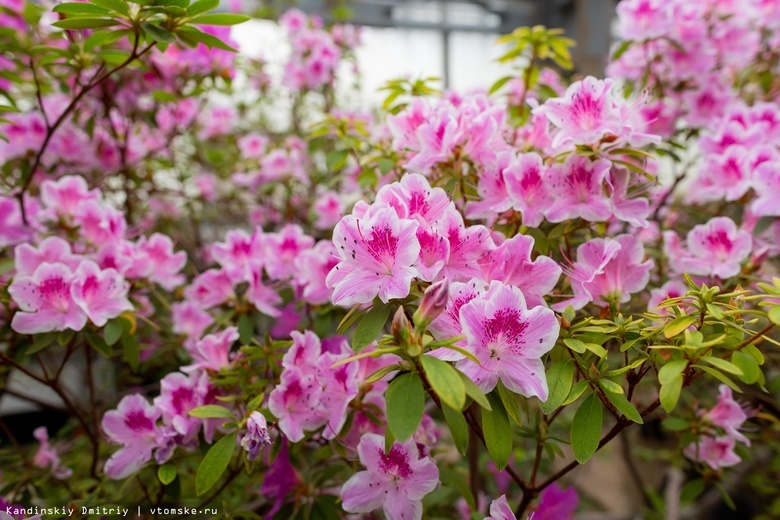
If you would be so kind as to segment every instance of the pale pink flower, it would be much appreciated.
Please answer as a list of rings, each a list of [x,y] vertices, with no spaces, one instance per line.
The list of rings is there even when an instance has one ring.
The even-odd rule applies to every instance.
[[[689,445],[683,450],[683,454],[690,459],[699,462],[705,463],[715,470],[725,467],[733,466],[741,462],[741,458],[734,452],[736,441],[734,437],[730,436],[713,437],[705,435],[699,438],[698,442],[695,442]]]
[[[780,159],[760,164],[755,171],[755,175],[754,186],[757,197],[752,203],[751,208],[754,213],[759,216],[769,216],[780,217],[780,201],[778,201],[778,194],[780,194]]]
[[[18,200],[14,198],[8,197],[0,196],[0,247],[6,247],[15,245],[31,239],[33,230],[31,226],[25,225],[23,222]],[[28,219],[32,217],[31,213],[36,212],[32,205],[28,203],[29,199],[25,201],[25,208]]]
[[[491,502],[489,512],[490,516],[485,518],[485,520],[517,520],[516,516],[509,505],[505,495],[502,495],[501,497]]]
[[[545,213],[546,218],[551,222],[558,222],[578,218],[593,222],[606,221],[612,214],[612,210],[604,189],[604,182],[611,167],[611,162],[605,159],[591,160],[587,157],[572,153],[563,164],[556,165],[551,168],[548,175],[551,193],[553,200]]]
[[[322,388],[318,383],[314,374],[305,374],[298,368],[294,366],[284,370],[281,382],[270,394],[268,403],[269,409],[278,419],[279,428],[291,442],[298,442],[304,438],[304,431],[312,431],[322,426],[324,412],[320,405]]]
[[[642,228],[646,228],[650,225],[647,219],[650,213],[650,204],[648,198],[638,197],[629,197],[629,189],[631,186],[631,173],[626,169],[613,167],[610,171],[606,179],[611,191],[609,202],[614,217],[633,226]]]
[[[418,450],[413,439],[401,443],[395,442],[387,454],[384,449],[385,441],[382,436],[369,433],[363,436],[358,446],[359,460],[367,469],[352,476],[341,488],[342,506],[348,513],[369,513],[381,507],[389,520],[420,520],[422,516],[422,498],[435,489],[439,480],[438,468],[430,458],[419,459]]]
[[[195,371],[187,375],[178,372],[174,372],[167,375],[160,381],[160,395],[154,399],[154,405],[161,411],[164,424],[170,428],[166,436],[169,442],[173,440],[176,444],[187,445],[193,444],[202,425],[205,429],[205,437],[207,442],[211,442],[217,426],[225,420],[213,419],[201,419],[190,416],[189,411],[200,406],[210,404],[214,401],[208,376],[205,372]],[[166,446],[167,450],[170,450],[170,446]]]
[[[431,281],[435,280],[448,261],[450,250],[449,241],[434,228],[430,227],[426,224],[421,224],[418,228],[416,234],[420,247],[420,252],[417,260],[414,266],[418,273],[417,277],[425,281]]]
[[[227,233],[225,242],[218,242],[211,245],[211,256],[221,267],[232,283],[238,283],[249,280],[253,268],[261,266],[263,253],[261,239],[261,235],[257,233],[249,234],[242,230],[232,230]]]
[[[448,241],[449,247],[449,255],[446,263],[437,276],[436,281],[445,278],[451,281],[465,282],[475,278],[481,278],[482,274],[478,261],[485,254],[494,246],[490,230],[484,226],[480,225],[465,226],[461,213],[455,208],[454,204],[450,204],[441,219],[436,226],[439,235],[444,237]]]
[[[185,288],[184,293],[185,297],[197,303],[205,310],[215,306],[224,304],[235,299],[235,295],[232,282],[224,270],[225,269],[209,269],[197,276],[188,287]]]
[[[712,408],[704,414],[704,419],[716,426],[723,428],[727,434],[736,440],[750,446],[750,441],[739,430],[743,423],[747,420],[748,416],[742,406],[734,400],[732,390],[725,384],[719,385],[719,392],[718,403]]]
[[[547,168],[543,163],[541,156],[536,153],[520,154],[504,171],[504,177],[508,194],[513,208],[522,214],[524,226],[537,227],[542,223],[544,214],[549,208],[553,201],[547,176]]]
[[[653,289],[651,290],[647,308],[649,312],[671,313],[671,309],[658,309],[659,306],[667,300],[677,298],[684,296],[688,290],[688,287],[682,282],[674,280],[669,280],[659,288]]]
[[[393,208],[401,219],[416,217],[423,222],[432,225],[442,216],[450,203],[450,199],[442,188],[432,188],[428,180],[423,175],[412,173],[404,175],[400,181],[381,187],[377,193],[376,204],[380,205],[384,204]]]
[[[74,473],[71,469],[61,465],[59,454],[55,448],[50,445],[49,440],[48,432],[45,426],[41,426],[34,430],[33,435],[40,443],[39,449],[34,456],[32,461],[35,466],[40,468],[49,469],[55,479],[67,479]]]
[[[253,304],[258,311],[266,315],[273,317],[280,317],[281,311],[276,307],[282,303],[282,298],[274,289],[263,282],[263,270],[257,267],[250,273],[249,286],[245,294],[247,301]]]
[[[267,136],[255,133],[251,133],[238,138],[238,145],[240,152],[242,158],[260,158],[264,155],[269,142],[269,140]]]
[[[704,224],[696,225],[687,235],[685,248],[680,244],[678,236],[672,231],[665,231],[664,236],[664,251],[669,259],[670,266],[675,272],[704,276],[716,276],[720,278],[729,278],[737,275],[741,270],[741,262],[749,257],[752,246],[752,239],[751,234],[743,230],[739,230],[733,220],[728,217],[715,217]]]
[[[295,224],[288,224],[276,233],[267,233],[262,240],[266,257],[265,268],[270,278],[278,280],[284,280],[292,277],[295,273],[294,261],[301,252],[312,248],[314,241],[313,237],[306,235],[301,227]]]
[[[140,470],[142,466],[152,458],[152,453],[157,447],[158,429],[156,423],[162,413],[160,409],[152,405],[140,394],[127,395],[119,402],[117,409],[106,412],[101,423],[102,429],[110,442],[123,445],[121,449],[114,453],[105,464],[104,471],[108,477],[116,480],[124,479]]]
[[[267,419],[259,412],[255,411],[251,413],[246,425],[247,431],[241,439],[240,443],[242,447],[247,453],[247,460],[254,461],[259,455],[262,448],[271,444],[271,440],[267,428]]]
[[[528,397],[537,396],[544,402],[547,398],[548,388],[541,356],[552,349],[558,336],[559,325],[554,313],[546,307],[538,306],[529,310],[522,292],[517,288],[493,281],[484,297],[473,299],[460,308],[460,320],[466,339],[466,349],[479,360],[480,365],[467,358],[458,362],[458,368],[468,376],[485,392],[493,390],[500,379],[508,389]]]
[[[195,343],[194,347],[189,350],[193,360],[192,364],[181,367],[181,371],[189,373],[198,370],[209,370],[218,371],[230,365],[230,353],[232,345],[240,338],[236,327],[229,327],[217,333],[207,335]]]
[[[449,284],[448,300],[442,313],[431,322],[428,329],[435,339],[443,340],[463,335],[463,329],[460,318],[460,309],[468,302],[483,295],[488,286],[478,279],[474,279],[467,283],[455,282]],[[435,357],[447,361],[455,361],[465,358],[462,354],[450,349],[440,348],[428,353]],[[457,341],[454,345],[464,348],[466,344],[466,338]]]
[[[133,306],[128,298],[129,287],[123,276],[114,269],[110,268],[102,270],[96,263],[90,260],[83,260],[81,264],[76,271],[70,290],[72,299],[96,326],[101,327],[105,325],[108,320],[115,318],[124,312],[133,310]]]
[[[99,247],[109,243],[115,242],[124,238],[127,227],[124,213],[97,200],[89,200],[81,203],[74,216],[74,223],[79,226],[79,233],[91,243]]]
[[[69,329],[79,331],[87,324],[87,316],[72,298],[71,289],[74,279],[74,273],[63,263],[43,263],[37,267],[31,276],[17,276],[8,290],[13,299],[21,309],[14,315],[11,325],[14,331],[23,334],[32,334]]]
[[[335,225],[343,216],[344,210],[344,206],[338,193],[330,190],[318,196],[313,207],[316,218],[314,225],[316,229],[327,230],[332,229]]]
[[[649,275],[655,263],[650,259],[645,260],[644,246],[632,235],[623,234],[612,238],[600,238],[591,240],[579,246],[577,250],[577,260],[568,270],[568,274],[574,294],[573,298],[551,305],[554,310],[561,311],[571,304],[576,310],[591,302],[607,304],[611,301],[625,303],[630,300],[630,295],[644,289],[649,281]]]
[[[62,216],[72,217],[79,208],[81,204],[87,201],[99,201],[101,196],[98,190],[90,190],[85,179],[79,176],[64,176],[57,180],[47,180],[41,183],[41,200],[45,207]]]
[[[337,249],[340,261],[329,274],[326,280],[327,287],[334,289],[333,304],[345,306],[371,302],[377,295],[384,303],[394,298],[405,298],[409,293],[412,279],[417,275],[417,270],[412,266],[420,253],[420,245],[415,234],[420,223],[413,220],[400,219],[390,206],[372,206],[362,218],[351,215],[346,216],[334,227],[333,242]]]
[[[301,298],[312,305],[321,305],[331,302],[332,291],[326,284],[327,275],[339,262],[335,247],[330,240],[321,240],[311,249],[303,251],[297,256],[294,262],[295,266],[295,282],[302,290]]]
[[[498,247],[490,251],[479,260],[484,279],[488,282],[495,280],[517,287],[521,290],[529,307],[534,307],[538,305],[545,305],[544,296],[551,292],[560,277],[562,270],[555,261],[546,256],[540,255],[531,261],[534,243],[534,237],[519,234],[514,237],[505,241]]]
[[[154,233],[150,238],[142,237],[138,242],[138,250],[148,257],[150,266],[147,277],[169,291],[179,286],[184,282],[185,278],[180,272],[185,266],[187,259],[186,253],[182,251],[173,252],[173,243],[170,237],[159,233]]]
[[[196,339],[200,338],[202,334],[214,321],[211,315],[207,312],[197,303],[193,301],[185,301],[172,304],[172,308],[171,312],[173,325],[172,329],[174,333],[186,335],[189,338]]]
[[[37,248],[27,243],[17,245],[14,250],[14,264],[17,277],[22,276],[31,276],[39,266],[45,263],[58,263],[63,264],[72,270],[77,269],[81,262],[80,258],[72,254],[70,244],[61,238],[53,236],[44,239],[40,242]]]

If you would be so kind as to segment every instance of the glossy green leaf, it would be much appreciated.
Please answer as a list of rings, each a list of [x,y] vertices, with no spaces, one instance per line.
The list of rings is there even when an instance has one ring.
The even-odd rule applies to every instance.
[[[491,406],[485,394],[470,378],[458,370],[458,373],[462,380],[467,394],[470,397],[482,407],[490,410]]]
[[[661,385],[666,384],[679,376],[686,368],[688,364],[688,360],[673,360],[668,362],[659,370],[658,379]]]
[[[361,351],[378,337],[388,320],[391,308],[390,304],[378,304],[373,307],[359,322],[354,335],[352,346],[355,353],[359,353]]]
[[[570,431],[572,449],[576,460],[582,465],[589,460],[597,450],[601,435],[603,412],[602,404],[596,394],[591,394],[580,406],[577,410],[573,419]]]
[[[217,405],[205,405],[193,409],[189,411],[189,416],[200,418],[223,418],[233,420],[237,419],[236,418],[233,413],[225,407]]]
[[[236,448],[236,441],[237,433],[234,432],[225,436],[215,443],[209,450],[199,465],[196,475],[196,492],[198,496],[202,495],[208,491],[221,477],[227,469],[233,454]]]
[[[54,12],[72,15],[108,15],[110,11],[102,7],[86,3],[76,2],[78,3],[62,3],[55,6],[52,10]]]
[[[482,427],[488,452],[499,471],[503,470],[506,466],[511,455],[513,440],[511,427],[507,413],[503,406],[499,397],[492,393],[487,396],[493,410],[482,409]]]
[[[249,16],[240,14],[228,13],[214,13],[212,14],[206,14],[198,16],[192,19],[190,23],[202,25],[207,25],[230,26],[240,24],[251,19]]]
[[[757,361],[750,355],[741,351],[735,351],[732,355],[731,360],[733,364],[743,372],[743,376],[740,378],[747,384],[753,384],[758,381],[761,371]]]
[[[417,429],[422,418],[425,401],[425,395],[422,383],[418,375],[414,373],[406,373],[394,379],[388,387],[385,395],[386,399],[386,411],[388,426],[394,437],[398,441],[403,442],[410,438]]]
[[[569,394],[571,390],[575,368],[574,360],[569,359],[558,362],[552,365],[546,374],[549,392],[547,401],[540,403],[540,407],[543,413],[548,414],[560,407]]]
[[[664,335],[668,340],[680,334],[698,321],[698,316],[681,316],[667,323],[667,324],[664,328]]]
[[[211,11],[217,8],[219,4],[219,0],[197,0],[188,7],[186,11],[188,16],[192,16],[193,17],[209,11]]]
[[[643,419],[632,403],[629,402],[624,395],[610,392],[604,392],[607,398],[619,412],[632,421],[643,425]]]
[[[467,423],[462,412],[454,410],[445,404],[443,404],[442,409],[443,414],[452,435],[456,448],[461,455],[465,457],[468,447],[469,433]]]
[[[157,473],[159,481],[164,485],[168,485],[176,479],[177,475],[177,468],[173,464],[167,463],[158,468]]]
[[[428,381],[439,398],[451,408],[455,410],[462,410],[466,402],[466,393],[464,384],[457,371],[453,366],[446,362],[428,355],[422,355],[420,359]]]
[[[662,406],[667,413],[670,413],[676,406],[680,396],[683,380],[682,374],[678,374],[678,375],[662,384],[659,394],[660,401]]]
[[[98,18],[76,17],[74,18],[67,18],[53,23],[52,25],[59,28],[69,30],[90,29],[92,28],[107,27],[119,25],[119,22],[108,18]]]
[[[741,369],[732,363],[724,359],[712,356],[706,356],[699,359],[723,371],[740,377],[745,376]]]
[[[507,389],[503,383],[499,380],[495,390],[498,394],[505,409],[509,417],[518,427],[522,427],[522,418],[520,411],[519,403],[517,394]]]

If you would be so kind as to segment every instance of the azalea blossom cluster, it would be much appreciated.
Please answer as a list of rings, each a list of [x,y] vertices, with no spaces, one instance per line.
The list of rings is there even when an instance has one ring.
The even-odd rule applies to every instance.
[[[14,249],[13,283],[7,288],[18,309],[11,322],[12,329],[20,333],[31,334],[68,329],[78,331],[85,327],[88,320],[96,326],[101,327],[124,312],[137,308],[129,299],[131,281],[144,281],[172,290],[185,280],[181,272],[187,260],[185,252],[175,252],[172,241],[168,236],[160,234],[130,240],[124,215],[102,199],[101,193],[94,189],[90,190],[82,177],[66,176],[56,181],[43,181],[40,199],[27,199],[34,225],[28,227],[22,225],[17,201],[9,198],[0,198],[0,205],[7,209],[8,226],[3,228],[2,239],[7,246],[21,241]],[[142,288],[133,295],[141,312],[148,303]],[[46,236],[50,229],[63,235]]]
[[[698,440],[684,448],[684,455],[694,461],[705,463],[715,470],[725,467],[729,467],[737,464],[742,460],[734,451],[737,442],[742,443],[747,446],[751,445],[750,440],[739,431],[749,416],[744,407],[734,400],[732,390],[726,385],[720,385],[719,390],[718,403],[710,409],[700,411],[700,418],[704,426],[704,430]]]

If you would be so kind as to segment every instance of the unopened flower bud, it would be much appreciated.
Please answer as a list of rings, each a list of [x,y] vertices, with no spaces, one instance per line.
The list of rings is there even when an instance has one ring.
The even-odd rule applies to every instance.
[[[271,444],[271,440],[268,431],[266,418],[260,412],[254,411],[250,416],[247,422],[247,432],[241,440],[241,447],[248,452],[247,459],[253,462],[258,456],[263,447]]]
[[[411,337],[411,325],[404,311],[403,307],[399,307],[394,316],[391,325],[391,334],[399,343],[403,347],[407,347]]]
[[[416,327],[425,328],[428,324],[444,311],[446,305],[448,300],[449,290],[449,283],[446,278],[433,284],[426,289],[419,307],[413,317]]]

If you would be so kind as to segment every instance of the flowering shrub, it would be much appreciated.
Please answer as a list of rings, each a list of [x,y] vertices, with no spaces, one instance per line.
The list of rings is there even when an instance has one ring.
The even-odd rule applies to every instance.
[[[431,79],[388,81],[382,109],[365,113],[337,107],[361,31],[289,10],[278,20],[291,45],[279,78],[265,61],[236,54],[228,26],[248,20],[247,16],[213,12],[218,0],[96,0],[47,4],[0,1],[0,93],[2,97],[0,219],[0,393],[66,414],[66,423],[27,431],[2,415],[1,517],[49,512],[53,504],[85,508],[129,502],[151,509],[216,506],[225,518],[525,518],[562,519],[599,505],[578,493],[569,475],[619,436],[626,442],[626,461],[632,468],[643,444],[630,431],[660,423],[666,448],[655,454],[667,468],[686,468],[685,482],[665,493],[642,480],[634,483],[647,499],[640,513],[655,519],[684,505],[706,518],[699,496],[718,492],[732,506],[734,465],[752,467],[755,492],[773,498],[765,517],[778,513],[777,466],[778,335],[780,320],[780,124],[777,1],[623,0],[617,9],[620,36],[604,79],[571,75],[570,41],[553,28],[521,28],[501,38],[508,74],[482,93],[439,92]]]

